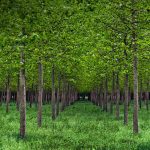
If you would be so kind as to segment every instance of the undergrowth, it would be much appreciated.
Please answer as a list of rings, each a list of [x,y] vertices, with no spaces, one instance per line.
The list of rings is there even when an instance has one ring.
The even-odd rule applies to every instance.
[[[150,150],[150,112],[143,107],[139,112],[139,122],[140,132],[137,136],[132,133],[132,105],[130,106],[129,111],[129,122],[128,126],[123,126],[123,107],[121,106],[120,116],[120,120],[115,120],[115,109],[113,114],[102,112],[99,107],[95,106],[90,102],[80,101],[82,102],[76,102],[75,104],[68,107],[59,116],[55,121],[51,121],[51,116],[50,105],[43,105],[43,117],[42,127],[40,128],[37,127],[37,110],[36,105],[32,108],[27,107],[27,114],[26,137],[24,140],[19,138],[19,113],[16,109],[15,104],[11,103],[10,106],[10,112],[6,115],[5,109],[5,105],[0,106],[0,150],[83,150],[145,150]]]

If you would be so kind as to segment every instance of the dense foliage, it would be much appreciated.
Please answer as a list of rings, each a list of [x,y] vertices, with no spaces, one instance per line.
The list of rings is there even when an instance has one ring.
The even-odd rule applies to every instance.
[[[80,96],[84,99],[85,95],[88,95],[88,99],[98,106],[104,111],[113,114],[115,105],[115,119],[119,121],[122,117],[120,110],[120,105],[124,104],[124,125],[130,125],[132,107],[133,109],[133,133],[139,133],[139,122],[142,122],[142,115],[148,113],[149,109],[150,89],[150,37],[149,39],[150,32],[149,28],[150,16],[149,14],[150,10],[149,0],[142,1],[138,0],[76,0],[31,0],[1,0],[0,3],[0,103],[3,109],[6,105],[6,112],[2,117],[9,115],[14,107],[10,106],[10,101],[14,100],[17,108],[20,112],[20,137],[25,138],[26,126],[28,131],[28,120],[26,123],[26,110],[31,116],[37,112],[37,121],[38,127],[45,127],[44,121],[46,118],[44,112],[43,104],[47,104],[51,103],[51,116],[54,121],[59,114],[59,111],[63,111],[68,106],[74,103]],[[35,103],[37,111],[30,110],[26,109],[26,101],[30,104],[31,109]],[[96,111],[100,111],[93,106],[88,108],[90,113],[86,114],[92,115]],[[106,143],[101,146],[98,140],[97,143],[91,143],[92,148],[103,147]],[[104,115],[104,124],[106,119],[112,121],[109,115]],[[114,121],[114,126],[119,130],[118,126],[120,122]],[[132,140],[135,149],[137,146],[137,141]],[[143,111],[139,119],[138,116],[139,109]],[[129,126],[121,128],[128,131]],[[95,113],[94,120],[100,114]],[[55,122],[49,127],[55,128]],[[77,113],[72,108],[70,113]],[[95,128],[100,129],[95,121]],[[37,130],[44,133],[44,128]],[[9,121],[2,118],[2,122]],[[18,117],[17,111],[15,116],[11,118]],[[113,143],[107,146],[114,147]],[[75,147],[79,144],[72,143]],[[127,114],[130,107],[130,115]],[[147,111],[141,109],[145,107]],[[110,130],[108,120],[108,130]],[[149,125],[149,121],[144,127]],[[75,142],[80,142],[76,138]],[[35,127],[34,123],[31,129]],[[61,137],[59,134],[57,140]],[[86,116],[82,117],[86,120]],[[118,149],[121,147],[118,144]],[[60,117],[60,123],[62,118]]]

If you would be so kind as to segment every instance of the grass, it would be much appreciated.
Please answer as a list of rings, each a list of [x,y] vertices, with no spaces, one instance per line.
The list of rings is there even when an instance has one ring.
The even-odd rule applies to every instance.
[[[123,107],[121,110],[120,120],[118,122],[115,118],[115,111],[113,115],[108,113],[102,112],[99,107],[93,105],[89,102],[77,102],[73,105],[66,108],[64,112],[60,114],[56,121],[51,122],[50,111],[50,105],[43,105],[43,121],[42,128],[37,128],[37,122],[36,118],[37,114],[37,108],[35,107],[31,108],[27,107],[27,132],[25,140],[20,139],[18,135],[19,129],[19,112],[16,111],[15,104],[11,103],[10,109],[10,113],[6,114],[5,111],[5,106],[0,106],[0,150],[83,150],[145,150],[150,150],[150,113],[143,108],[139,113],[139,120],[140,132],[137,136],[132,133],[132,111],[130,106],[129,115],[129,125],[124,127],[123,122]]]

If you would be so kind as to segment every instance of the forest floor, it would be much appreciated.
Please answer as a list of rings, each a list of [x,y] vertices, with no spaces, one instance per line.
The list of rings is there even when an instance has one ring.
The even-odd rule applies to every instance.
[[[132,113],[131,106],[129,110],[129,125],[124,127],[123,122],[123,108],[121,105],[121,113],[120,120],[115,120],[115,110],[113,115],[109,113],[104,112],[103,113],[99,107],[95,106],[90,102],[79,101],[65,109],[65,111],[60,114],[56,121],[51,122],[50,111],[50,105],[43,105],[43,123],[41,128],[37,128],[37,109],[35,106],[32,108],[27,107],[27,132],[25,140],[20,139],[18,135],[19,129],[19,113],[20,112],[16,111],[15,104],[11,103],[10,109],[10,113],[6,114],[5,111],[5,106],[0,106],[0,150],[83,150],[137,150],[150,150],[150,112],[146,111],[145,107],[143,106],[142,110],[139,111],[139,119],[140,133],[137,135],[133,135],[132,130]]]

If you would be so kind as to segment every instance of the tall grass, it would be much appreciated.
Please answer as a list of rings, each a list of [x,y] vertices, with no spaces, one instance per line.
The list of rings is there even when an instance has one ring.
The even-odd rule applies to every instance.
[[[123,126],[123,107],[121,107],[121,113],[119,121],[115,119],[115,110],[113,115],[109,114],[111,113],[102,112],[100,108],[93,105],[89,102],[80,101],[82,102],[77,102],[73,105],[65,109],[65,111],[60,114],[56,121],[51,121],[51,113],[49,105],[43,105],[43,121],[41,129],[37,127],[37,108],[35,107],[31,108],[27,107],[27,126],[26,137],[24,140],[20,139],[18,135],[19,131],[19,112],[15,109],[15,104],[11,103],[10,111],[7,115],[5,112],[5,105],[0,106],[0,150],[83,150],[137,150],[150,150],[150,113],[144,107],[139,112],[139,119],[140,133],[137,135],[133,135],[132,130],[132,106],[130,106],[129,113],[129,122],[128,126]]]

